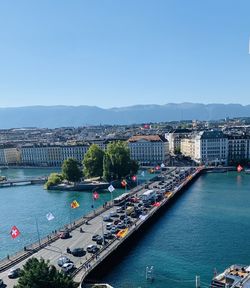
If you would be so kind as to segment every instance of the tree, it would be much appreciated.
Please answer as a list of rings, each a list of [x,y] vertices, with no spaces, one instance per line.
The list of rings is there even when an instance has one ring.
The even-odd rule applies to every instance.
[[[83,171],[85,176],[88,177],[93,177],[102,176],[103,174],[103,164],[104,152],[98,145],[94,144],[92,145],[91,145],[84,157],[83,162],[84,169]]]
[[[126,142],[118,141],[117,142],[113,142],[108,144],[105,154],[103,166],[103,174],[105,179],[108,180],[113,180],[120,179],[123,177],[125,177],[130,174],[136,174],[138,170],[138,166],[135,165],[136,162],[131,160],[130,158],[130,154],[129,149]]]
[[[18,284],[13,287],[16,288],[72,288],[76,288],[80,285],[73,281],[72,278],[63,273],[58,271],[53,265],[49,265],[49,261],[42,259],[40,261],[36,258],[30,258],[24,265],[22,271],[21,269],[20,277],[18,280]]]
[[[67,158],[63,163],[62,168],[62,172],[63,178],[69,181],[74,182],[78,182],[82,176],[82,172],[77,161],[76,160],[72,158]]]
[[[49,189],[51,186],[56,185],[61,183],[63,179],[63,176],[61,174],[57,173],[51,173],[50,176],[49,176],[47,181],[44,186],[46,188],[44,189]]]

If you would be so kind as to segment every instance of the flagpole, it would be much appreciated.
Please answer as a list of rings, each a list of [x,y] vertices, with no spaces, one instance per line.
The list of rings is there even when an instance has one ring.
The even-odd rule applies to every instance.
[[[37,217],[35,217],[36,225],[37,234],[38,238],[39,246],[41,246],[40,233],[39,234],[38,224]]]

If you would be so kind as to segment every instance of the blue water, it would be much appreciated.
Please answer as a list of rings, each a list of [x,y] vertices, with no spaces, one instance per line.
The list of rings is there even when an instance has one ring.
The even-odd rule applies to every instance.
[[[141,235],[140,240],[133,245],[122,259],[102,281],[107,282],[117,288],[133,287],[172,288],[188,288],[195,287],[195,275],[200,275],[202,283],[200,287],[208,287],[215,270],[222,271],[230,265],[235,263],[250,264],[250,175],[231,173],[207,174],[197,179],[195,183],[190,186],[161,217],[154,222],[148,230]],[[152,283],[145,280],[145,267],[153,265],[155,279]]]
[[[26,186],[0,188],[0,254],[0,258],[6,257],[7,254],[12,254],[17,251],[21,250],[25,246],[38,240],[36,225],[36,219],[37,219],[40,236],[43,237],[56,230],[73,220],[81,217],[91,211],[92,199],[92,191],[79,192],[69,191],[50,191],[44,190],[42,185],[28,185]],[[7,169],[1,171],[1,175],[5,175],[9,178],[17,178],[21,179],[28,177],[42,176],[47,175],[53,171],[52,169]],[[111,194],[107,191],[98,193],[100,196],[98,200],[94,202],[95,208],[102,206],[104,202],[109,201]],[[10,230],[13,225],[17,226],[21,233],[20,237],[13,240],[10,235]],[[81,206],[76,209],[71,209],[70,204],[73,200],[77,200]],[[121,189],[116,189],[113,193],[113,198],[125,192]],[[46,215],[50,211],[56,218],[51,221],[47,220]],[[153,176],[147,174],[139,179],[142,181]]]

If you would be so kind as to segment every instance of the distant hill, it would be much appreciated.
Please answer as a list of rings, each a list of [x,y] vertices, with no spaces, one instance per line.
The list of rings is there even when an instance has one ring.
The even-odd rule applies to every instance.
[[[93,106],[36,106],[13,108],[0,108],[0,128],[36,127],[50,128],[72,126],[94,125],[105,124],[127,124],[151,122],[157,122],[181,120],[216,120],[228,117],[250,117],[250,105],[245,106],[238,104],[204,104],[186,103],[176,104],[170,103],[165,105],[138,105],[127,107],[104,109]]]

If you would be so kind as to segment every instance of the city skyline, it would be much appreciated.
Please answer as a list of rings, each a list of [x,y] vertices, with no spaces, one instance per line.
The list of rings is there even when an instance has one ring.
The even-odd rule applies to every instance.
[[[71,3],[64,1],[39,1],[33,2],[28,0],[21,3],[17,1],[0,3],[0,33],[1,37],[0,54],[0,90],[1,100],[0,107],[9,107],[67,105],[74,106],[85,105],[106,108],[131,106],[140,104],[195,103],[238,103],[244,105],[250,104],[248,95],[250,90],[249,78],[250,74],[249,35],[250,20],[248,14],[250,3],[246,0],[239,3],[223,0],[219,2],[214,0],[199,2],[192,0],[187,2],[179,0],[175,1],[112,1],[99,2],[75,1]]]

